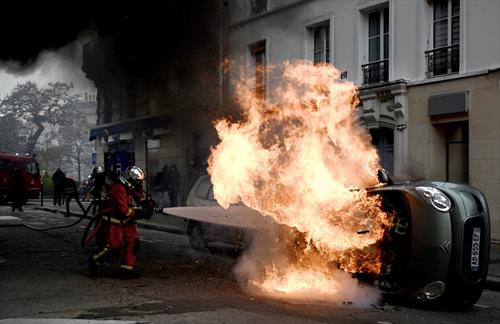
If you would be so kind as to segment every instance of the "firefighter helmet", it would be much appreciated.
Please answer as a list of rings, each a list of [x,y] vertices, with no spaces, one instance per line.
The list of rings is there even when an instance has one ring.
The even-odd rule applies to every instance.
[[[129,166],[125,171],[123,177],[126,182],[133,186],[135,186],[140,183],[145,179],[145,174],[143,170],[139,167],[134,165],[135,166]]]
[[[104,169],[101,165],[97,164],[98,165],[95,165],[93,169],[93,173],[100,174],[104,173],[105,170]]]

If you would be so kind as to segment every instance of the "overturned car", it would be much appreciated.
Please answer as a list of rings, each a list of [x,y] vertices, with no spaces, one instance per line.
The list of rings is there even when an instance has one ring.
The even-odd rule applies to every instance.
[[[442,182],[423,181],[394,184],[385,172],[381,171],[378,177],[384,185],[368,189],[369,195],[380,195],[382,199],[382,209],[394,215],[394,221],[381,243],[383,268],[380,274],[356,273],[352,275],[361,281],[379,287],[388,301],[414,300],[424,304],[464,308],[472,306],[481,296],[488,271],[490,232],[490,223],[487,203],[483,194],[477,189],[467,185]],[[201,177],[192,189],[188,203],[192,207],[166,208],[165,213],[188,219],[188,233],[192,247],[201,250],[208,250],[214,244],[230,245],[243,250],[251,240],[251,234],[273,221],[244,206],[233,206],[226,210],[219,206],[213,198],[213,190],[208,176]],[[299,249],[304,236],[293,229],[286,228],[280,232],[294,237],[289,241]]]
[[[380,287],[388,299],[397,299],[401,297],[418,300],[423,302],[462,308],[472,306],[481,296],[487,275],[489,259],[490,225],[489,211],[485,197],[478,189],[466,185],[442,182],[423,181],[395,184],[387,177],[386,185],[372,189],[369,193],[381,195],[383,199],[383,209],[396,214],[394,225],[386,234],[383,244],[384,271],[377,277],[364,277],[361,273],[359,278],[367,280]]]

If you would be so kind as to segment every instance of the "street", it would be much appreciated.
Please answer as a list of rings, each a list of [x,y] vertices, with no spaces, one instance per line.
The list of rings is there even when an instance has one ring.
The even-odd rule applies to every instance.
[[[338,304],[323,302],[297,302],[252,296],[243,292],[231,273],[237,259],[227,252],[216,255],[191,250],[186,236],[143,228],[139,228],[141,245],[138,256],[138,265],[142,275],[141,279],[125,280],[115,278],[113,266],[102,269],[101,276],[95,279],[89,277],[86,262],[87,251],[79,247],[81,238],[87,219],[73,227],[54,230],[46,234],[19,227],[0,227],[0,324],[11,318],[47,318],[132,320],[154,323],[221,323],[274,323],[278,322],[301,323],[333,322],[352,323],[498,323],[500,316],[500,292],[486,290],[480,300],[470,311],[456,312],[429,310],[388,305],[359,306],[355,301],[348,301]],[[35,205],[26,205],[24,212],[11,213],[10,206],[0,206],[0,216],[15,215],[31,226],[45,227],[74,222],[76,217],[66,218],[59,214],[34,209]]]

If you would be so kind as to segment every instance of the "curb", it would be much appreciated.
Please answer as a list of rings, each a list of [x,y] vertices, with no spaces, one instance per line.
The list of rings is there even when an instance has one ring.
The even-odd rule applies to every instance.
[[[500,278],[499,278],[492,276],[487,276],[486,282],[485,284],[485,288],[491,290],[496,291],[500,291]]]
[[[80,319],[46,318],[8,318],[4,319],[0,319],[0,324],[146,324],[152,322],[140,321],[116,320],[94,320]]]

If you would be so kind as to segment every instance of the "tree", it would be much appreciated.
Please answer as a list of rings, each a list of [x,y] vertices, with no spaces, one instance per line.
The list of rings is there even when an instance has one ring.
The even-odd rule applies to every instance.
[[[81,180],[82,165],[81,160],[89,161],[83,171],[90,172],[90,163],[93,145],[88,139],[88,125],[85,117],[78,109],[79,100],[77,96],[70,93],[71,86],[62,82],[49,83],[47,87],[39,87],[34,83],[29,81],[23,84],[18,84],[0,103],[0,134],[5,140],[0,146],[0,150],[32,154],[36,149],[40,161],[46,171],[50,172],[60,166],[68,174],[77,174],[78,180]]]
[[[51,127],[67,123],[65,119],[64,108],[73,103],[76,98],[69,93],[71,86],[61,82],[51,83],[45,88],[39,88],[34,82],[28,81],[25,83],[19,84],[14,88],[12,92],[3,99],[0,104],[0,114],[6,118],[17,121],[21,126],[17,133],[19,137],[24,139],[23,144],[25,153],[33,154],[34,150],[40,143],[43,134],[47,127]],[[47,131],[45,135],[51,135]]]
[[[18,131],[21,127],[21,123],[11,115],[2,116],[0,118],[0,139],[1,137],[0,146],[0,151],[8,152],[12,153],[17,152],[23,152],[24,148],[22,144],[24,140],[19,134]]]
[[[82,167],[81,162],[83,160],[90,161],[93,148],[93,144],[88,140],[89,130],[87,121],[84,115],[74,105],[66,107],[64,112],[66,116],[65,120],[70,120],[73,122],[62,125],[59,134],[61,138],[61,146],[63,149],[60,157],[69,164],[77,167],[78,181],[81,180]]]

